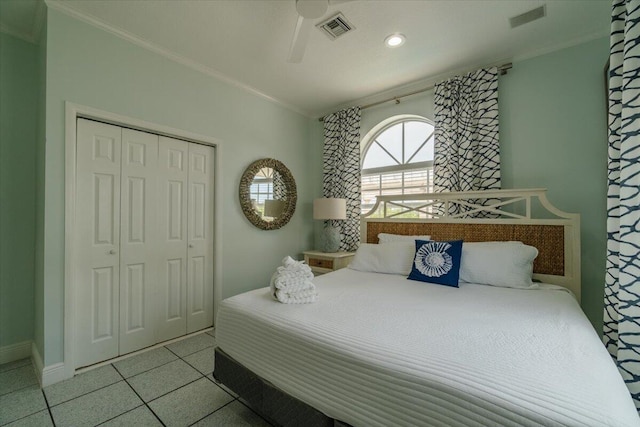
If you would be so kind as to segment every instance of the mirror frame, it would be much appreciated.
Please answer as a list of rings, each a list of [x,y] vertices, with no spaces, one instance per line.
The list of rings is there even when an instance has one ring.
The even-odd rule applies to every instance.
[[[264,158],[255,161],[248,166],[242,175],[239,186],[239,199],[242,210],[246,218],[256,227],[263,230],[273,230],[281,228],[289,222],[295,211],[297,199],[297,190],[295,181],[289,169],[281,162],[275,159],[269,158]],[[266,221],[261,216],[256,213],[251,204],[250,191],[250,187],[256,174],[264,167],[269,167],[280,174],[287,189],[287,197],[283,213],[272,221]]]

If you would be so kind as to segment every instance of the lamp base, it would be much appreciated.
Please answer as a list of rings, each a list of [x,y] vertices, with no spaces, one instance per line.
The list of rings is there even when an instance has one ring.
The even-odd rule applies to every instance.
[[[320,236],[320,249],[324,252],[331,253],[338,252],[342,238],[339,228],[327,224]]]

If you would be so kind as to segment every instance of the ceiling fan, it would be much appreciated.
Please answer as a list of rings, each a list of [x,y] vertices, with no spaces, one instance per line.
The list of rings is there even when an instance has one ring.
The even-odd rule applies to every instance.
[[[302,60],[311,29],[314,25],[314,20],[322,17],[327,11],[330,5],[348,2],[354,0],[296,0],[296,9],[299,15],[297,21],[289,53],[288,62],[294,63],[298,63]]]

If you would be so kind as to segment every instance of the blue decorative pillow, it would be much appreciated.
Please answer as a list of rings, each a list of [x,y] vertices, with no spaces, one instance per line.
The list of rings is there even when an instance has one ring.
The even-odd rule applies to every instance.
[[[416,240],[416,249],[411,273],[409,274],[408,279],[438,284],[455,287],[458,287],[462,248],[463,240],[443,242]]]

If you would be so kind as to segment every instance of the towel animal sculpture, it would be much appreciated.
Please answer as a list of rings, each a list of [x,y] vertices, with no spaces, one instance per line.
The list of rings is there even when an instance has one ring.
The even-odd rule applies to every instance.
[[[282,260],[282,266],[279,266],[271,279],[270,286],[273,297],[280,302],[289,304],[294,303],[300,304],[307,303],[312,303],[318,300],[318,296],[315,285],[311,282],[314,276],[310,267],[302,261],[297,261],[288,256]]]

